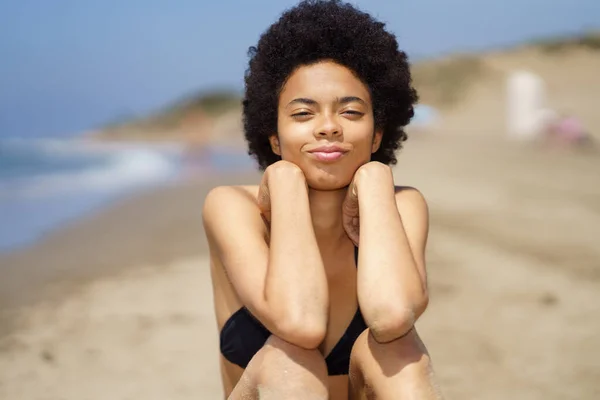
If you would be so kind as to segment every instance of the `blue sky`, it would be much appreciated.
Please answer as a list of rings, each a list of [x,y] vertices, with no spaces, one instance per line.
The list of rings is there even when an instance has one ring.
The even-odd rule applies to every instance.
[[[283,10],[297,3],[291,0],[224,0],[218,1],[186,0],[1,0],[0,5],[0,137],[69,136],[124,115],[139,115],[158,108],[186,94],[202,89],[224,87],[241,90],[247,58],[246,51]],[[355,0],[355,4],[386,22],[389,29],[396,34],[402,47],[414,58],[433,56],[454,51],[475,50],[515,43],[530,38],[555,34],[572,33],[600,27],[600,0],[506,0],[500,1],[464,0]]]

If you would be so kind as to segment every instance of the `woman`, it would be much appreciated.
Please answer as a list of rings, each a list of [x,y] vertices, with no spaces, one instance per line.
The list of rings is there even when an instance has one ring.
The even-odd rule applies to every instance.
[[[431,399],[440,397],[434,386],[429,357],[413,326],[428,303],[424,254],[428,230],[427,203],[415,188],[395,187],[389,165],[397,162],[394,153],[406,137],[402,127],[409,123],[417,97],[412,85],[406,55],[398,49],[396,39],[367,14],[339,1],[305,1],[287,12],[263,34],[256,48],[251,48],[244,104],[244,128],[250,151],[264,171],[260,186],[218,187],[207,196],[202,214],[211,251],[211,267],[217,320],[220,334],[221,366],[225,394],[231,399],[344,399],[353,398],[402,399]]]

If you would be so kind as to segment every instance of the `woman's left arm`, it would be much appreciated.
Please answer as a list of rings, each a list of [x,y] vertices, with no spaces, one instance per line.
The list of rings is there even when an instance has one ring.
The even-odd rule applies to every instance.
[[[395,189],[391,167],[377,162],[371,162],[364,165],[357,171],[353,184],[359,206],[360,238],[357,291],[361,311],[375,339],[379,342],[388,342],[398,338],[410,331],[418,318],[426,309],[428,302],[428,295],[425,262],[425,250],[428,233],[428,208],[425,200],[418,190],[411,188]]]

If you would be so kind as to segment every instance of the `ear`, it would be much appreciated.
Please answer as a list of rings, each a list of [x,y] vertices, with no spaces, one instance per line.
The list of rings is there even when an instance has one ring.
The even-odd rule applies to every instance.
[[[372,153],[375,153],[379,148],[380,147],[383,134],[384,133],[380,130],[376,130],[373,137],[372,148]]]
[[[274,134],[269,137],[269,139],[272,151],[276,154],[276,155],[281,156],[280,146],[279,141],[277,134]]]

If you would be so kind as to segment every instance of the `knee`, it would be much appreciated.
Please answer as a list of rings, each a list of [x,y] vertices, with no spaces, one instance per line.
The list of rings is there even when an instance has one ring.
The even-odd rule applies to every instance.
[[[372,334],[368,336],[368,346],[374,351],[383,350],[403,359],[411,359],[415,357],[420,358],[423,354],[427,354],[427,350],[424,344],[418,334],[414,326],[408,333],[401,337],[386,343],[381,343],[376,341]]]
[[[407,335],[387,343],[378,343],[368,330],[362,333],[355,343],[351,357],[351,372],[355,372],[350,378],[350,386],[353,392],[362,394],[369,398],[394,399],[398,398],[443,399],[434,375],[429,356],[425,347],[414,327]]]
[[[303,387],[309,386],[312,387],[321,386],[326,391],[328,374],[326,364],[324,358],[320,352],[316,349],[310,350],[304,349],[287,342],[276,336],[272,335],[267,341],[260,352],[260,367],[257,378],[259,384],[265,386],[271,386],[283,383],[290,388],[294,386]]]
[[[317,349],[308,350],[290,343],[274,335],[271,335],[263,347],[265,353],[264,357],[277,364],[284,364],[291,363],[306,366],[312,371],[327,374],[325,359]]]
[[[383,343],[377,342],[368,328],[357,339],[353,347],[351,355],[351,364],[360,365],[378,365],[385,374],[392,374],[411,364],[428,363],[429,357],[427,350],[420,338],[414,327],[407,334],[402,337],[389,342]]]

